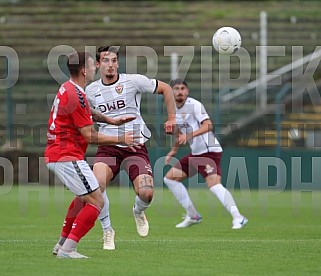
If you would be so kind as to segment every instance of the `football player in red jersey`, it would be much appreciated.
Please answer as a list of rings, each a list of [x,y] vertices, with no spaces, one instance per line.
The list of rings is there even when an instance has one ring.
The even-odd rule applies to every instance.
[[[97,132],[93,127],[92,115],[90,109],[84,90],[86,83],[93,80],[96,69],[94,60],[87,52],[76,52],[68,56],[67,66],[71,76],[70,80],[62,84],[57,94],[52,107],[48,123],[47,140],[47,146],[45,152],[45,156],[48,168],[55,173],[68,189],[76,195],[69,208],[64,222],[60,238],[53,251],[59,258],[88,258],[77,252],[76,247],[79,241],[93,226],[104,204],[104,201],[97,181],[91,169],[84,159],[84,155],[88,144],[108,145],[119,144],[132,147],[139,144],[134,140],[140,138],[140,136],[136,137],[132,132],[126,132],[121,135],[109,136]]]

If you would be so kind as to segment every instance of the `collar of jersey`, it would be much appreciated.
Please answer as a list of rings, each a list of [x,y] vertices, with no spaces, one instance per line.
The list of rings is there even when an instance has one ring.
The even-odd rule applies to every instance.
[[[70,79],[70,82],[74,85],[81,91],[84,93],[84,89],[80,86],[74,82]]]
[[[184,103],[181,107],[176,107],[177,111],[178,110],[184,107],[186,103],[189,98],[190,97],[187,97],[185,102]]]
[[[113,82],[109,84],[106,84],[104,83],[102,77],[101,79],[101,83],[105,86],[110,86],[116,83],[117,81],[118,83],[119,78],[119,74],[117,74],[117,79]]]

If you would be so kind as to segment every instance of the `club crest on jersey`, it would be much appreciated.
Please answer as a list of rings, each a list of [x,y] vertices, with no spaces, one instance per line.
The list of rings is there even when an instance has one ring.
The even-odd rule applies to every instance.
[[[115,88],[115,91],[119,94],[121,94],[123,91],[124,86],[122,84],[118,84]]]

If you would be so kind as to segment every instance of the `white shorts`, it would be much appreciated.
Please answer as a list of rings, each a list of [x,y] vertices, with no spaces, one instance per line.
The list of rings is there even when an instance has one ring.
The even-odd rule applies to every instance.
[[[47,166],[49,170],[53,171],[68,189],[76,195],[79,196],[88,194],[98,189],[99,185],[97,180],[87,162],[83,160],[77,160],[79,161],[58,162],[48,163]]]

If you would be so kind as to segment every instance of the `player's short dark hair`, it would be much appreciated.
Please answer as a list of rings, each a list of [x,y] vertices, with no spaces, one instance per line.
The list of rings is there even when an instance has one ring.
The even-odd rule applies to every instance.
[[[81,69],[85,68],[87,60],[93,57],[87,52],[75,52],[69,55],[68,54],[67,65],[67,66],[71,76],[74,77],[78,76],[80,72]]]
[[[106,51],[114,53],[117,55],[117,60],[119,57],[119,52],[118,54],[119,48],[120,47],[112,46],[106,45],[108,46],[103,46],[99,47],[96,53],[96,61],[99,62],[100,62],[101,53],[104,52],[108,52]]]
[[[176,86],[174,85],[182,84],[186,86],[188,89],[188,86],[186,82],[184,80],[180,79],[173,79],[175,80],[171,80],[170,85],[172,87]]]

